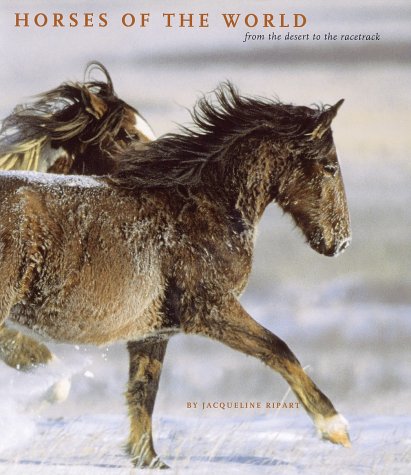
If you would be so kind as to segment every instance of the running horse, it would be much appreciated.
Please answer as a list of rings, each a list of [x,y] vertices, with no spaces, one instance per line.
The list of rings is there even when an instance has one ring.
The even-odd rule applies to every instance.
[[[152,129],[138,111],[118,97],[115,93],[112,80],[107,70],[101,63],[94,61],[87,65],[84,82],[66,82],[54,89],[42,94],[32,103],[17,106],[13,112],[3,120],[0,132],[0,170],[30,170],[44,172],[68,174],[105,175],[113,172],[116,166],[115,156],[131,142],[143,144],[155,139]],[[11,366],[21,369],[28,369],[51,360],[52,356],[46,346],[13,329],[0,326],[0,358]],[[103,76],[103,80],[90,80],[91,72],[98,72]]]
[[[151,419],[162,366],[169,338],[179,332],[210,337],[248,355],[256,357],[284,377],[314,423],[322,438],[344,446],[350,445],[346,421],[306,373],[286,343],[254,320],[238,301],[250,274],[257,225],[267,205],[273,201],[291,215],[313,249],[326,256],[337,256],[348,246],[351,238],[350,223],[343,183],[330,125],[343,101],[332,106],[316,107],[295,106],[265,99],[244,97],[229,83],[220,86],[213,97],[204,96],[193,111],[194,126],[149,143],[144,150],[133,144],[119,155],[117,168],[111,177],[67,177],[59,175],[7,172],[0,175],[0,315],[58,342],[104,345],[119,341],[127,341],[130,363],[127,396],[131,428],[127,448],[136,467],[167,467],[156,454],[153,444]]]
[[[113,172],[116,164],[115,157],[119,151],[132,141],[146,143],[155,139],[154,133],[147,122],[137,110],[119,98],[115,93],[112,80],[107,70],[101,63],[94,61],[87,65],[84,82],[66,82],[54,89],[40,95],[34,102],[17,106],[11,114],[3,120],[0,132],[0,170],[31,170],[43,172],[70,174],[103,175]],[[104,76],[104,81],[90,80],[91,73],[96,70]]]

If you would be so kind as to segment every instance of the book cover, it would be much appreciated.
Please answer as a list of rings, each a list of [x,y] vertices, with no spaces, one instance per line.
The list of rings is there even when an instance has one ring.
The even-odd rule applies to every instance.
[[[276,2],[269,0],[208,1],[164,0],[77,1],[5,0],[0,4],[1,70],[0,119],[8,117],[16,105],[34,102],[33,96],[68,82],[107,81],[103,70],[86,68],[92,60],[101,63],[110,75],[117,97],[139,112],[132,125],[139,128],[132,138],[145,143],[169,133],[180,133],[179,126],[192,127],[190,112],[204,93],[216,105],[216,90],[229,80],[243,97],[327,110],[338,103],[338,112],[332,123],[333,137],[344,182],[352,228],[352,243],[340,256],[331,258],[314,251],[294,220],[274,202],[266,208],[256,234],[252,271],[240,304],[255,320],[287,343],[305,370],[349,422],[351,449],[321,441],[300,400],[281,376],[257,358],[251,357],[209,338],[183,333],[172,337],[168,345],[153,414],[153,440],[157,455],[176,473],[332,473],[406,473],[411,462],[410,365],[411,266],[410,161],[410,7],[408,2],[303,0]],[[126,342],[105,345],[45,343],[54,356],[50,363],[24,372],[0,363],[0,473],[23,474],[129,473],[133,465],[123,449],[130,431],[125,395],[129,364]],[[40,169],[35,153],[23,160],[0,154],[0,168]],[[94,118],[107,111],[87,97]],[[102,174],[81,165],[74,173]],[[6,254],[0,245],[0,259]]]

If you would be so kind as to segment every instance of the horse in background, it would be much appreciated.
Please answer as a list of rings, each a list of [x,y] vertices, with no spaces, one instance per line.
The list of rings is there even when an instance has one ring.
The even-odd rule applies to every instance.
[[[106,68],[100,62],[91,62],[85,70],[85,82],[67,82],[39,96],[34,102],[17,106],[11,114],[3,120],[0,132],[0,170],[28,170],[55,173],[70,174],[103,175],[113,173],[116,167],[116,157],[130,142],[147,143],[155,139],[152,129],[139,112],[116,95],[111,78]],[[97,70],[106,78],[99,81],[90,79],[91,72]]]
[[[324,107],[306,107],[241,96],[231,84],[218,88],[214,100],[204,97],[193,111],[194,127],[161,138],[146,145],[144,149],[132,145],[119,155],[117,170],[111,176],[93,177],[7,172],[0,174],[0,315],[55,341],[70,343],[106,345],[116,341],[127,341],[129,354],[129,381],[127,393],[130,421],[130,433],[127,447],[134,464],[139,467],[167,467],[156,455],[153,443],[151,419],[164,357],[169,338],[180,332],[209,337],[245,354],[259,359],[286,380],[323,438],[345,446],[350,444],[346,421],[306,373],[286,343],[254,320],[238,301],[251,272],[257,226],[268,204],[274,202],[290,214],[312,248],[323,255],[334,257],[346,249],[351,239],[350,221],[342,177],[330,126],[342,103]]]
[[[84,82],[67,82],[39,96],[34,102],[17,106],[13,112],[3,120],[0,132],[0,170],[25,170],[64,174],[105,175],[115,172],[118,153],[131,143],[143,145],[155,139],[152,129],[139,112],[116,95],[112,80],[107,70],[101,63],[94,61],[87,65]],[[10,366],[21,369],[29,369],[33,366],[47,362],[53,357],[46,346],[19,332],[2,325],[0,329],[0,357]],[[90,76],[93,71],[103,74],[104,80],[91,80]]]

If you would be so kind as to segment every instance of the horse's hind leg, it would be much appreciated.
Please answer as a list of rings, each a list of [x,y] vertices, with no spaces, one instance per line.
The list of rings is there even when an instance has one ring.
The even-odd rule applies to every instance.
[[[184,331],[191,333],[201,334],[218,340],[227,345],[248,355],[257,357],[284,377],[307,412],[314,422],[318,431],[323,438],[344,446],[351,446],[347,430],[347,424],[345,420],[335,409],[331,402],[319,389],[304,371],[296,357],[282,340],[253,320],[234,297],[228,297],[220,308],[214,308],[211,314],[203,314],[198,321],[191,321],[185,326]]]
[[[162,468],[169,468],[157,456],[153,446],[152,433],[152,423],[151,419],[158,387],[161,370],[168,340],[160,339],[154,337],[141,341],[128,342],[128,348],[130,361],[129,378],[127,397],[131,427],[127,450],[130,455],[135,466],[139,467]]]
[[[51,360],[53,356],[49,349],[43,344],[13,329],[8,328],[4,324],[0,326],[0,359],[4,361],[7,365],[20,370],[27,370],[42,364],[46,364]]]
[[[9,315],[12,307],[19,299],[23,283],[19,280],[19,271],[20,267],[19,250],[13,246],[14,242],[10,235],[5,232],[0,233],[0,358],[8,365],[18,369],[28,369],[33,366],[47,363],[52,357],[52,355],[46,346],[15,330],[6,327],[4,322]]]

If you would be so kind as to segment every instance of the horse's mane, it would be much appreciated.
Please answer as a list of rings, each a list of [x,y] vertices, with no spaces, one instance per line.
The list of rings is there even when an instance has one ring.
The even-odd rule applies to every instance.
[[[37,158],[45,141],[53,141],[66,142],[74,138],[80,143],[85,143],[93,145],[100,145],[102,141],[108,134],[115,136],[119,130],[122,119],[121,111],[124,107],[125,103],[116,96],[111,78],[106,68],[100,62],[92,62],[86,67],[85,78],[90,75],[91,70],[98,70],[105,76],[105,80],[98,81],[89,79],[82,83],[76,82],[66,82],[54,89],[36,96],[37,100],[27,104],[18,105],[10,115],[3,120],[0,132],[0,162],[15,155]],[[96,117],[88,106],[92,95],[105,103],[107,109],[101,117]]]
[[[197,184],[201,179],[202,171],[206,165],[212,163],[217,166],[226,160],[225,149],[239,138],[244,137],[254,132],[268,130],[279,138],[302,140],[307,140],[307,134],[312,131],[316,120],[324,109],[318,106],[311,108],[282,103],[277,100],[242,97],[230,81],[220,85],[214,92],[214,98],[205,96],[198,101],[192,113],[193,127],[181,127],[181,132],[166,135],[144,147],[132,145],[120,153],[117,159],[117,167],[112,180],[121,187],[130,189],[139,188],[167,187],[179,185],[191,186]]]

